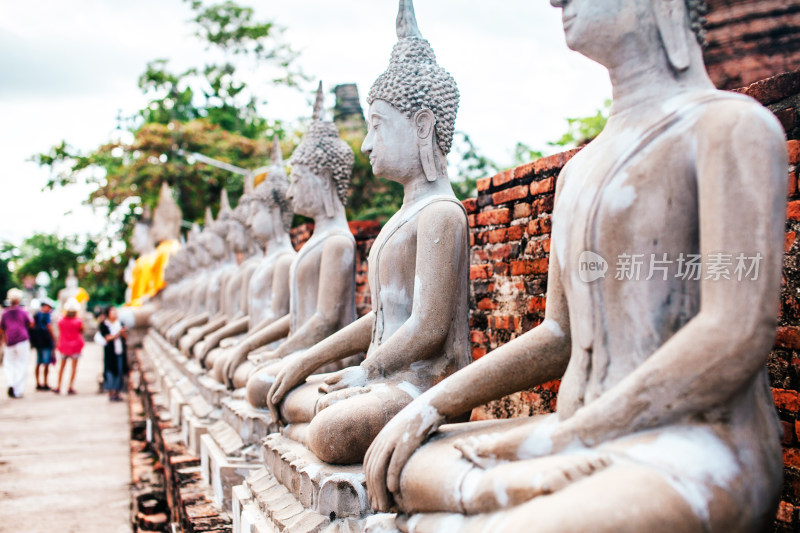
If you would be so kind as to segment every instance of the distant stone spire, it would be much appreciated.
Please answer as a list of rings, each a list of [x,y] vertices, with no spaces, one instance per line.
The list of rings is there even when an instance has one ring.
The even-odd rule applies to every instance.
[[[316,99],[313,110],[312,119],[315,120],[322,120],[324,109],[324,102],[323,85],[321,80],[320,80],[316,94]]]
[[[272,151],[272,157],[271,161],[273,165],[279,166],[283,166],[283,159],[281,147],[279,139],[277,134],[274,134],[273,138]]]

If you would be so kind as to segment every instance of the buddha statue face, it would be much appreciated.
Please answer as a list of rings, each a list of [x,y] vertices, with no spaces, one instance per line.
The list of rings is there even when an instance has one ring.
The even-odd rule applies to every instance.
[[[218,260],[224,258],[226,251],[225,240],[213,231],[210,231],[204,235],[203,243],[204,247],[210,255],[212,260]]]
[[[648,50],[664,47],[672,67],[679,72],[688,68],[689,49],[704,38],[700,20],[704,11],[704,0],[551,0],[551,6],[562,8],[562,17],[567,45],[572,49],[608,68],[614,68],[624,64],[641,63]]]
[[[247,229],[239,220],[233,219],[229,224],[229,230],[226,236],[226,240],[235,253],[243,253],[247,251],[250,244],[250,240]]]
[[[131,241],[132,246],[137,255],[143,255],[151,251],[152,245],[150,234],[150,228],[149,224],[140,221],[135,224],[132,232]]]
[[[650,0],[551,0],[551,5],[562,8],[562,18],[567,44],[570,48],[607,67],[611,67],[625,55],[623,48],[631,36],[643,33],[643,29],[651,25],[652,13],[649,7]]]
[[[273,209],[265,203],[258,202],[253,204],[248,217],[248,223],[252,236],[262,244],[267,244],[274,234],[273,215]]]
[[[387,101],[377,98],[369,107],[368,116],[369,132],[362,145],[362,151],[369,156],[373,171],[378,176],[401,183],[406,183],[425,173],[421,163],[420,144],[425,143],[433,150],[433,128],[435,121],[432,111],[425,109],[418,111],[410,119]],[[437,155],[443,158],[440,151]]]
[[[301,164],[295,164],[292,168],[289,187],[287,191],[287,197],[292,206],[295,213],[312,218],[317,217],[326,211],[325,201],[332,201],[331,192],[333,187],[330,179],[315,174],[308,166]]]

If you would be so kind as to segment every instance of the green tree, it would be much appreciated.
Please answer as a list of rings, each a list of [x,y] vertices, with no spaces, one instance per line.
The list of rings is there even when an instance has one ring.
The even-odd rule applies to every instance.
[[[230,1],[211,3],[189,1],[193,16],[189,23],[210,52],[209,58],[223,58],[205,62],[181,72],[172,71],[167,59],[156,59],[148,64],[138,83],[149,103],[130,117],[119,119],[118,134],[110,141],[88,152],[77,150],[64,141],[32,159],[51,171],[47,188],[54,189],[82,181],[95,186],[87,202],[105,209],[116,233],[107,237],[129,242],[133,226],[147,206],[155,208],[161,183],[165,182],[172,186],[187,223],[202,221],[205,206],[217,209],[221,190],[226,188],[234,202],[243,190],[242,176],[201,164],[193,165],[184,155],[195,151],[249,170],[263,166],[268,159],[268,139],[273,135],[288,136],[281,122],[266,120],[256,110],[262,102],[240,76],[240,67],[271,76],[272,84],[296,87],[305,78],[295,66],[296,53],[282,40],[282,29],[270,21],[257,19],[252,8]],[[99,259],[89,265],[87,285],[94,283],[104,299],[117,301],[124,288],[122,273],[130,252],[116,257]],[[257,94],[268,93],[260,86]]]
[[[496,174],[500,169],[497,164],[481,153],[468,134],[464,132],[455,132],[454,143],[451,158],[454,162],[455,171],[451,177],[452,186],[457,197],[461,200],[474,196],[476,192],[476,184],[478,179]]]
[[[14,285],[11,274],[8,267],[8,261],[0,256],[0,301],[5,299],[8,290],[12,288]]]
[[[595,114],[587,117],[573,118],[567,118],[568,128],[566,133],[561,136],[556,142],[547,143],[551,146],[566,148],[574,148],[587,144],[596,137],[603,130],[608,119],[611,105],[611,100],[605,100],[602,108],[597,110]]]
[[[61,238],[55,235],[38,233],[26,238],[19,247],[7,245],[3,248],[4,252],[3,257],[13,268],[13,281],[16,286],[21,285],[22,280],[27,276],[37,276],[40,272],[44,272],[50,277],[51,281],[47,289],[48,296],[55,297],[60,289],[64,288],[68,270],[72,269],[79,274],[79,264],[91,259],[84,254],[94,254],[94,246],[88,246],[77,237]]]

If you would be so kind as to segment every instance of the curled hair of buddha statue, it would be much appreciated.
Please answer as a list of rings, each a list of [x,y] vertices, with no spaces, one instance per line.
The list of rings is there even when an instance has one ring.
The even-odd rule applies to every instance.
[[[355,159],[353,152],[349,145],[340,138],[337,127],[333,122],[323,120],[323,98],[322,83],[320,82],[317,92],[312,122],[301,143],[292,154],[290,161],[290,165],[304,165],[309,167],[314,174],[321,176],[327,173],[335,184],[337,194],[343,205],[346,205],[347,197]]]
[[[281,147],[277,134],[273,138],[273,151],[271,163],[264,180],[255,188],[254,195],[256,200],[264,203],[271,208],[278,208],[280,211],[280,216],[283,227],[287,232],[291,229],[291,225],[294,214],[291,205],[286,196],[288,188],[288,179],[282,157]]]
[[[400,0],[396,26],[398,41],[392,51],[390,63],[386,71],[379,76],[370,89],[367,100],[369,104],[379,99],[389,103],[410,119],[421,109],[429,109],[435,117],[435,129],[436,141],[443,154],[447,155],[451,150],[460,95],[454,78],[438,64],[433,50],[428,41],[423,38],[417,24],[412,0]]]
[[[705,47],[707,43],[705,27],[707,10],[707,0],[685,0],[689,17],[690,27],[695,35],[698,42],[701,46]]]

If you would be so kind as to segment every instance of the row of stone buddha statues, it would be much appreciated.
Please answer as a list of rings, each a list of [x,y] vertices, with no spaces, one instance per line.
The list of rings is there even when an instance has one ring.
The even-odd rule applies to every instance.
[[[466,212],[454,194],[446,169],[460,96],[454,78],[438,64],[431,45],[420,34],[411,0],[401,0],[390,64],[369,89],[368,133],[362,147],[376,175],[403,185],[403,206],[383,227],[368,256],[372,311],[357,320],[354,305],[356,247],[344,213],[354,156],[332,122],[325,120],[320,91],[310,128],[290,159],[288,177],[277,138],[267,177],[255,187],[250,179],[235,210],[224,196],[218,216],[190,233],[185,247],[170,259],[158,310],[150,319],[155,328],[220,382],[282,423],[285,433],[328,463],[363,463],[372,509],[399,512],[398,526],[405,531],[760,531],[774,517],[782,472],[779,428],[764,367],[774,337],[781,271],[787,159],[782,129],[769,112],[747,97],[716,91],[705,72],[702,55],[704,2],[697,0],[550,0],[561,12],[568,46],[609,69],[614,99],[606,129],[567,164],[557,182],[544,322],[472,364],[468,334],[469,230]],[[587,250],[608,259],[625,254],[761,254],[759,276],[754,280],[680,278],[673,263],[662,278],[581,280],[580,257]],[[491,422],[455,423],[486,402],[560,377],[557,414]],[[292,247],[289,231],[293,213],[313,219],[314,232],[298,253]],[[547,105],[531,95],[530,106]]]

